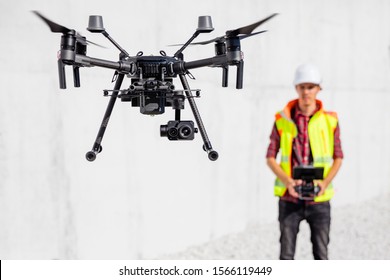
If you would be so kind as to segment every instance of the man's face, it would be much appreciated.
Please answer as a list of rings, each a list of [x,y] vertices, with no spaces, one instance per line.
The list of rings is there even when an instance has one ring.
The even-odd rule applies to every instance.
[[[303,83],[296,86],[296,90],[298,94],[299,105],[304,107],[312,105],[316,103],[316,97],[321,88],[319,85],[310,83]]]

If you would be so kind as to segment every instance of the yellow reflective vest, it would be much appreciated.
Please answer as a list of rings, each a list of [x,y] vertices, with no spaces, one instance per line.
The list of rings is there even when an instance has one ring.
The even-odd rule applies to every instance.
[[[324,167],[324,177],[325,179],[333,163],[334,141],[334,130],[336,129],[338,121],[337,114],[333,112],[327,112],[323,110],[322,101],[316,100],[319,109],[310,119],[308,126],[308,133],[312,156],[313,156],[313,165],[316,167]],[[275,115],[275,123],[280,136],[280,142],[281,160],[280,165],[284,172],[291,177],[292,175],[292,164],[293,142],[298,133],[297,128],[291,117],[291,109],[295,107],[298,101],[297,98],[296,100],[290,101],[284,109]],[[323,195],[315,197],[314,201],[319,202],[329,201],[334,195],[334,190],[331,182]],[[277,196],[283,196],[287,190],[283,183],[278,178],[275,180],[274,193]]]

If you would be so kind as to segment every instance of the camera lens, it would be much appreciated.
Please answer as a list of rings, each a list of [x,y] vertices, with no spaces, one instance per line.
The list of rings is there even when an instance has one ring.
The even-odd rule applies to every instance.
[[[184,125],[179,128],[179,134],[180,138],[185,139],[189,138],[193,133],[193,130],[191,126],[187,124]]]
[[[177,128],[173,127],[172,126],[169,130],[168,128],[168,137],[172,137],[173,138],[177,137],[178,133],[178,132]]]

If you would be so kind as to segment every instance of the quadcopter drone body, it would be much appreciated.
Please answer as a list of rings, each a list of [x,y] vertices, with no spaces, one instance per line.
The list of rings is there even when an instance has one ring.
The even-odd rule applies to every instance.
[[[115,85],[113,90],[103,90],[104,96],[110,97],[99,131],[91,151],[87,152],[86,157],[87,161],[94,161],[97,154],[102,151],[101,143],[115,103],[118,98],[123,102],[131,102],[132,107],[139,107],[142,114],[149,115],[157,115],[165,113],[165,107],[172,107],[175,111],[175,119],[160,127],[160,135],[171,140],[194,140],[194,133],[200,132],[203,140],[203,148],[208,154],[208,158],[213,161],[217,160],[219,154],[213,149],[195,102],[195,97],[199,97],[200,90],[191,90],[185,75],[192,77],[188,70],[207,66],[223,68],[222,83],[223,88],[228,86],[228,72],[229,66],[233,65],[237,67],[236,89],[241,89],[243,85],[243,69],[244,63],[240,45],[240,40],[263,32],[252,33],[253,30],[276,15],[276,13],[254,24],[233,30],[227,31],[225,35],[212,40],[192,44],[203,44],[215,43],[215,57],[188,62],[184,61],[182,51],[201,33],[208,33],[213,31],[211,17],[207,16],[199,17],[197,29],[191,38],[172,56],[167,56],[164,51],[160,51],[160,56],[144,56],[141,51],[135,56],[131,56],[104,30],[102,16],[90,16],[88,30],[93,33],[102,33],[120,52],[119,61],[110,61],[86,56],[87,44],[92,43],[75,31],[53,22],[43,16],[39,12],[34,11],[50,28],[52,32],[61,33],[61,48],[58,54],[58,66],[60,89],[66,89],[65,65],[73,66],[74,87],[80,87],[80,79],[79,68],[96,66],[115,70],[113,81]],[[180,112],[184,108],[184,104],[187,99],[193,113],[198,128],[195,128],[194,122],[190,120],[181,120]],[[126,89],[120,89],[125,76],[130,77],[131,85]],[[174,81],[178,76],[184,89],[176,91]]]

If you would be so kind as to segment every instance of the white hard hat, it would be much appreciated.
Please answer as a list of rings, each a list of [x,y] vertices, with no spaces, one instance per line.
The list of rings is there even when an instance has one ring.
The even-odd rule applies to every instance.
[[[310,83],[320,85],[322,81],[322,78],[320,73],[318,69],[315,65],[309,63],[307,64],[303,64],[299,66],[296,70],[294,80],[294,82],[293,82],[295,86],[304,83]]]

